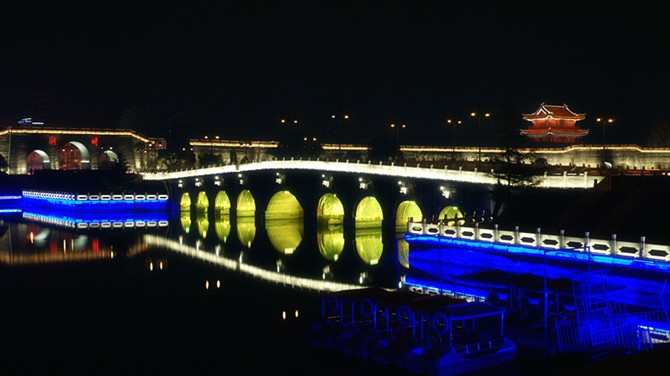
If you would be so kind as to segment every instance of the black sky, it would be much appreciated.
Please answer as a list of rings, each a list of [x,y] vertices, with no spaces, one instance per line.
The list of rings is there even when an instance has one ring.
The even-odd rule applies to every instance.
[[[145,115],[141,131],[158,137],[174,117],[187,118],[191,135],[218,134],[226,138],[275,136],[280,116],[299,117],[302,129],[321,129],[331,125],[330,115],[339,111],[350,113],[352,133],[359,137],[385,129],[392,122],[406,122],[411,129],[438,139],[445,136],[445,118],[464,118],[478,106],[495,114],[492,121],[513,118],[519,128],[527,125],[520,114],[535,111],[540,103],[567,104],[576,112],[587,113],[582,127],[596,127],[592,119],[603,114],[618,119],[607,135],[623,142],[645,142],[651,122],[666,115],[670,96],[670,33],[662,4],[638,2],[442,1],[310,1],[239,1],[142,2],[138,1],[90,2],[21,2],[0,4],[0,124],[9,125],[28,115],[52,125],[92,127],[119,127],[121,115],[131,110]]]

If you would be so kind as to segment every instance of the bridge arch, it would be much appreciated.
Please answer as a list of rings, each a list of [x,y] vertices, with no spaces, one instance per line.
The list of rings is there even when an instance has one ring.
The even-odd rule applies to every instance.
[[[355,228],[372,227],[381,227],[383,219],[383,213],[382,208],[378,200],[373,196],[366,196],[361,199],[356,207],[355,214]]]
[[[200,191],[198,194],[196,202],[196,212],[199,216],[202,213],[207,213],[209,208],[209,200],[205,191]]]
[[[110,150],[106,150],[102,152],[98,158],[98,168],[100,169],[109,168],[114,165],[114,164],[119,163],[119,157],[114,151]]]
[[[275,193],[271,196],[266,209],[265,216],[266,221],[278,219],[302,219],[304,216],[304,211],[301,205],[295,196],[287,190],[283,190]]]
[[[226,243],[230,233],[231,227],[231,201],[228,195],[224,190],[220,190],[215,196],[214,205],[214,215],[215,231],[219,240]]]
[[[318,225],[323,225],[330,226],[339,224],[343,224],[345,214],[343,205],[341,201],[335,193],[326,193],[320,197],[317,206],[316,216]]]
[[[184,232],[187,234],[190,232],[191,222],[191,204],[192,204],[190,196],[188,192],[184,192],[181,196],[179,203],[180,211],[180,223]]]
[[[30,153],[27,157],[27,173],[30,174],[35,171],[42,170],[46,170],[51,168],[51,162],[50,158],[48,154],[42,150],[36,149]]]
[[[438,216],[438,220],[444,220],[446,225],[452,226],[456,224],[456,221],[449,221],[449,219],[460,218],[464,217],[463,215],[457,206],[445,206],[440,212]],[[457,222],[460,225],[464,225],[466,221],[461,220]]]
[[[413,218],[415,220],[420,220],[424,217],[422,211],[416,201],[411,200],[407,200],[400,203],[396,212],[396,220],[395,224],[396,228],[396,232],[402,232],[406,230],[409,218]]]
[[[77,170],[90,169],[90,154],[88,149],[81,143],[77,141],[70,141],[62,147],[59,153],[59,165],[61,170]]]
[[[253,194],[247,189],[240,191],[237,200],[236,209],[237,221],[237,234],[241,245],[250,249],[255,238],[256,232],[255,216],[256,208],[256,203]]]

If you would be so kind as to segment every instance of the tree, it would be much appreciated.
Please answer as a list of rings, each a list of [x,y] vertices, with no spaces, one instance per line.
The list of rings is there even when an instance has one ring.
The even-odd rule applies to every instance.
[[[224,164],[220,155],[209,152],[205,152],[207,153],[201,154],[198,158],[198,163],[199,167],[201,167],[214,166]]]
[[[533,156],[521,153],[516,148],[506,148],[502,154],[491,159],[491,163],[492,169],[486,174],[498,181],[492,191],[492,198],[495,203],[493,215],[498,216],[503,212],[511,197],[513,192],[520,189],[537,186],[542,180],[542,170],[545,164],[539,163],[526,163],[527,160],[532,160]]]

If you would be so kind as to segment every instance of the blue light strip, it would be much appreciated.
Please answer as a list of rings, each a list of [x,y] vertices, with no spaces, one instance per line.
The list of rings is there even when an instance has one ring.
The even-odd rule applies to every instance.
[[[0,200],[19,200],[23,197],[21,196],[11,195],[5,196],[1,196],[0,194]]]
[[[415,242],[419,243],[441,245],[459,247],[475,250],[491,251],[514,254],[528,255],[543,258],[584,262],[592,262],[610,265],[630,268],[649,269],[656,269],[664,271],[670,271],[670,264],[663,262],[633,258],[627,258],[594,254],[585,251],[548,249],[488,242],[472,240],[468,240],[440,237],[429,235],[423,235],[405,234],[405,240],[410,243]]]
[[[23,210],[19,209],[0,209],[0,213],[19,213]]]

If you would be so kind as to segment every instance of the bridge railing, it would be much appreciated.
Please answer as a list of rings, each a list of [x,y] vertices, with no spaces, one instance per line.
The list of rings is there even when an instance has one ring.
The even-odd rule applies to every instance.
[[[433,168],[433,164],[423,168],[418,164],[414,166],[377,163],[354,161],[344,161],[284,159],[272,159],[272,160],[253,162],[241,164],[227,165],[168,172],[148,172],[142,174],[145,180],[161,180],[184,179],[231,173],[236,173],[266,170],[305,170],[343,172],[411,178],[451,181],[493,185],[498,181],[487,172],[474,170],[450,169],[446,166],[442,168]],[[559,175],[545,173],[542,177],[539,187],[544,188],[590,188],[605,177],[595,175],[589,176],[587,172],[576,174],[570,174],[566,171]]]
[[[471,226],[460,225],[457,220],[455,225],[449,225],[441,221],[437,223],[429,223],[424,219],[421,223],[410,220],[407,227],[407,232],[411,234],[440,236],[453,239],[472,240],[501,244],[525,246],[542,249],[561,250],[568,250],[573,252],[590,253],[591,255],[616,256],[624,258],[666,262],[670,262],[670,245],[647,243],[645,237],[641,236],[639,242],[625,241],[619,241],[615,233],[608,239],[591,238],[589,232],[585,232],[584,237],[566,236],[562,229],[559,234],[545,234],[538,228],[536,232],[527,232],[519,231],[518,225],[512,230],[502,230],[496,223],[492,228],[479,226],[479,223],[475,223]]]

